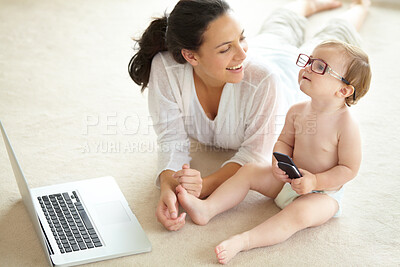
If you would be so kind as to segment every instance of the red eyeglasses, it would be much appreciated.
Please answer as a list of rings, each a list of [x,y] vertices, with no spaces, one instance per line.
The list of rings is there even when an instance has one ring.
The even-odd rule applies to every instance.
[[[324,75],[326,71],[328,73],[335,78],[343,82],[348,85],[350,85],[350,84],[347,80],[332,69],[326,62],[321,59],[317,59],[311,58],[307,55],[303,54],[299,54],[299,55],[296,62],[297,66],[304,68],[308,65],[311,65],[311,70],[315,73],[322,75]],[[354,86],[353,100],[357,99],[356,98],[356,92]]]

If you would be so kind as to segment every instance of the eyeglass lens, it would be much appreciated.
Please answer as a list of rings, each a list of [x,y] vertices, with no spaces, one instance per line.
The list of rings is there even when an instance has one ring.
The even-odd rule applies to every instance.
[[[297,61],[297,65],[301,67],[305,67],[308,62],[309,64],[309,59],[310,59],[307,55],[301,54],[300,54]]]
[[[326,63],[325,63],[322,61],[318,59],[313,59],[311,62],[311,67],[312,71],[316,72],[314,73],[323,74],[324,72],[326,67]]]

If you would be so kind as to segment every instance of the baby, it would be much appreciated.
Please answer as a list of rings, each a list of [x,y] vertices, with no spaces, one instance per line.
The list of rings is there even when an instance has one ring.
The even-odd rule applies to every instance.
[[[261,224],[250,230],[232,237],[219,244],[215,249],[218,261],[225,264],[239,252],[254,248],[273,245],[284,241],[300,230],[310,227],[321,225],[340,213],[340,199],[344,184],[356,177],[361,161],[361,142],[358,126],[348,108],[365,95],[369,88],[371,77],[371,72],[367,55],[357,47],[338,41],[327,41],[318,45],[310,56],[303,54],[298,55],[297,64],[301,68],[298,78],[300,89],[312,99],[292,106],[287,114],[284,126],[273,150],[291,156],[303,177],[291,180],[278,166],[274,158],[270,167],[263,164],[249,164],[242,167],[238,172],[219,187],[204,201],[190,194],[180,185],[176,189],[180,203],[196,224],[205,225],[212,217],[237,205],[244,199],[250,189],[273,199],[282,210]]]

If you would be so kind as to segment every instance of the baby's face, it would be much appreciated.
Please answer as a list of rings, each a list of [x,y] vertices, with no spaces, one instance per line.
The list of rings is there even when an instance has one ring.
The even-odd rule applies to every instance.
[[[339,79],[330,74],[332,70],[342,77],[346,73],[347,60],[342,52],[336,48],[332,47],[317,47],[310,56],[311,59],[320,59],[328,65],[323,75],[314,72],[321,70],[319,61],[314,61],[313,66],[313,72],[310,64],[300,70],[298,80],[300,88],[303,92],[311,97],[325,98],[330,96],[334,96],[335,92],[341,88],[345,84]]]

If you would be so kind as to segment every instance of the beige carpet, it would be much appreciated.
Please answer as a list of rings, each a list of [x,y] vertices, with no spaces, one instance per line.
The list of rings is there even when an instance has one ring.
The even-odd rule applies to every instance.
[[[213,250],[215,245],[226,238],[256,225],[279,211],[272,201],[253,192],[237,207],[217,217],[204,227],[196,226],[188,219],[185,228],[177,232],[168,232],[157,222],[154,214],[159,192],[154,185],[156,158],[155,148],[156,138],[148,117],[146,95],[139,94],[139,88],[130,79],[127,73],[127,64],[132,54],[133,43],[129,38],[140,35],[152,17],[170,9],[177,1],[149,0],[84,0],[0,0],[0,117],[7,131],[31,187],[108,175],[114,176],[153,245],[153,252],[95,263],[94,266],[204,266],[217,264]],[[400,78],[399,70],[400,58],[400,4],[396,1],[376,1],[361,33],[371,60],[373,75],[371,91],[353,109],[360,122],[363,141],[363,164],[358,177],[347,185],[343,201],[343,217],[331,220],[321,227],[301,231],[282,244],[241,253],[230,262],[232,266],[400,266],[400,156],[399,122]],[[0,266],[42,266],[47,263],[19,194],[3,143],[0,140]],[[230,2],[240,15],[249,38],[256,33],[265,16],[285,1],[254,0],[250,1],[236,0]],[[205,174],[218,166],[229,153],[211,151],[199,146],[193,164]],[[325,20],[341,11],[322,13],[311,20],[310,27],[314,29],[318,26],[317,19]]]

